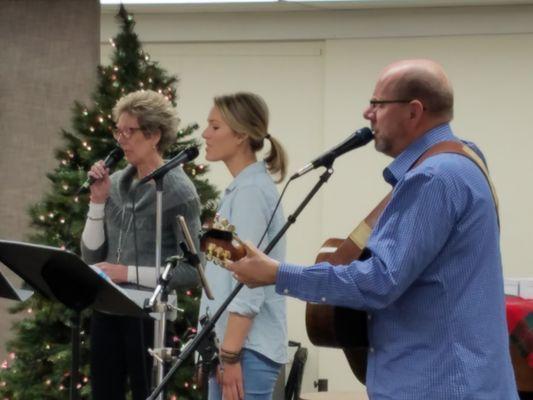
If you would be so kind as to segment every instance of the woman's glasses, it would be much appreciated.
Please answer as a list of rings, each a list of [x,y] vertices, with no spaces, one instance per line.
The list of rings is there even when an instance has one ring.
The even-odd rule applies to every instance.
[[[115,128],[113,131],[113,136],[117,141],[121,136],[125,139],[130,139],[135,132],[144,130],[140,127],[132,127],[130,128],[123,128],[125,129]]]

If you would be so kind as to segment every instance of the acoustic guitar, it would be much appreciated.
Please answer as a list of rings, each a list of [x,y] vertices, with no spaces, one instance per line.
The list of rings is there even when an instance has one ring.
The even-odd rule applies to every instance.
[[[319,346],[342,348],[353,372],[359,381],[365,383],[368,344],[367,327],[368,316],[365,312],[347,308],[330,306],[321,304],[308,303],[306,310],[306,325],[308,334],[312,343]],[[392,197],[390,192],[351,233],[345,240],[339,239],[329,239],[323,244],[320,252],[317,257],[316,262],[328,262],[334,265],[346,265],[355,260],[365,258],[365,245],[379,217]],[[498,200],[483,160],[464,143],[452,141],[445,141],[434,145],[424,152],[421,156],[410,168],[414,168],[428,158],[432,156],[444,153],[453,153],[462,155],[473,161],[480,169],[486,178],[491,189],[497,211]]]

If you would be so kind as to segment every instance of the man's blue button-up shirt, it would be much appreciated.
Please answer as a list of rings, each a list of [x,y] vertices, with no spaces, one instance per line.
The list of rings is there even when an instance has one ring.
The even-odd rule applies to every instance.
[[[371,400],[454,400],[458,399],[503,400],[518,400],[508,347],[497,214],[488,183],[479,168],[470,160],[459,154],[437,154],[410,170],[411,165],[430,147],[442,141],[457,140],[447,123],[432,129],[402,152],[384,171],[384,179],[393,186],[392,198],[379,219],[366,245],[372,256],[363,261],[354,261],[350,265],[333,267],[326,262],[307,268],[285,263],[280,266],[275,290],[307,301],[319,302],[365,310],[369,313],[368,331],[370,347],[367,368],[367,389]]]

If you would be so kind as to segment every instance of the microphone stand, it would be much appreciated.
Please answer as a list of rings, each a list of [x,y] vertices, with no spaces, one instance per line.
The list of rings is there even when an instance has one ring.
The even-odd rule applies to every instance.
[[[176,361],[169,370],[147,400],[155,400],[165,387],[175,372],[200,345],[213,329],[215,325],[232,300],[237,295],[244,285],[240,282],[225,300],[212,317],[195,337],[179,354]],[[333,173],[332,165],[334,160],[330,160],[325,166],[327,170],[322,174],[317,182],[298,207],[293,214],[289,216],[286,223],[271,241],[265,249],[263,253],[269,254],[291,225],[295,223],[297,218],[310,201],[322,186],[326,183]]]
[[[153,381],[155,385],[160,386],[163,378],[165,361],[164,354],[166,323],[167,298],[166,293],[166,289],[158,295],[157,303],[154,308],[159,315],[159,319],[154,322],[154,348],[153,353],[155,353],[153,360]],[[155,256],[156,282],[159,282],[161,277],[161,264],[162,242],[162,212],[163,184],[164,174],[154,179],[156,186],[156,233]],[[163,393],[161,393],[157,400],[163,400]]]
[[[202,400],[208,400],[209,394],[209,378],[212,370],[218,366],[218,351],[219,343],[215,333],[212,329],[205,337],[205,340],[201,341],[196,351],[198,352],[201,360],[197,371],[197,377],[198,383],[201,387],[201,396]],[[207,324],[210,318],[207,312],[200,320],[200,324],[203,328]]]

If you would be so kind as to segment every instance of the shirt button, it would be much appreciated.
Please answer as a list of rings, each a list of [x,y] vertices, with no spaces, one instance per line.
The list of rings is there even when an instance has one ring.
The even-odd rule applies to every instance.
[[[326,302],[326,298],[324,297],[322,297],[321,300],[322,302]]]
[[[374,352],[374,348],[372,347],[370,347],[369,350],[372,354]]]
[[[283,292],[284,294],[288,294],[289,292],[289,290],[288,289],[284,289]]]
[[[368,314],[367,317],[368,320],[371,320],[372,319],[372,315],[370,314]]]

